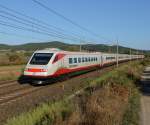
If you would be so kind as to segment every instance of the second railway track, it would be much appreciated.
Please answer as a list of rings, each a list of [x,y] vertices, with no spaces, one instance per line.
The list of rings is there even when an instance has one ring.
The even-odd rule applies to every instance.
[[[21,98],[21,97],[33,92],[42,88],[26,88],[28,89],[23,89],[19,91],[13,92],[15,93],[10,93],[3,96],[0,96],[0,105],[6,105],[6,104],[16,100],[16,99]]]
[[[31,86],[30,84],[20,84],[16,81],[15,80],[11,81],[4,81],[0,83],[0,105],[4,105],[13,100],[14,101],[18,98],[22,97],[28,94],[38,90],[44,88],[44,86],[38,87]]]

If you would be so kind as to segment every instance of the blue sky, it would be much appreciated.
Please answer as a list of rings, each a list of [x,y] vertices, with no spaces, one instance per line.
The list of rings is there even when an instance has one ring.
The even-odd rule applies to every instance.
[[[143,49],[150,49],[150,14],[149,16],[150,8],[150,0],[38,0],[41,2],[72,20],[81,25],[94,32],[100,36],[98,37],[94,36],[82,30],[48,11],[36,4],[31,0],[0,0],[0,4],[25,14],[34,18],[39,19],[51,25],[58,26],[56,27],[62,28],[70,34],[75,33],[82,37],[86,42],[86,40],[92,43],[96,43],[113,44],[115,43],[116,39],[118,39],[120,44],[129,47]],[[30,42],[35,42],[56,40],[60,40],[65,42],[74,43],[79,43],[79,41],[73,41],[55,38],[52,37],[31,32],[28,31],[18,30],[0,25],[0,32],[5,32],[20,35],[20,37],[12,35],[4,34],[0,33],[0,43],[11,44],[20,44]],[[8,20],[4,18],[0,17],[0,21],[10,22],[14,24],[20,25],[20,24]],[[33,26],[29,28],[36,29],[33,24]],[[3,10],[1,7],[0,11]]]

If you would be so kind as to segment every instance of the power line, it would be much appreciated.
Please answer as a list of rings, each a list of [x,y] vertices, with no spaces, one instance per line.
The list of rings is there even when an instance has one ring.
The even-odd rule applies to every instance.
[[[42,7],[56,15],[60,17],[74,25],[80,28],[81,29],[86,31],[88,32],[90,31],[85,28],[81,26],[75,22],[61,14],[50,8],[40,2],[36,0],[31,0],[34,2],[38,4]]]
[[[23,17],[25,17],[33,21],[44,24],[46,26],[56,28],[58,30],[60,30],[64,31],[64,30],[52,25],[46,23],[40,20],[29,16],[14,10],[0,4],[0,7],[6,10],[14,13]]]
[[[62,36],[63,37],[67,37],[65,36],[67,35],[65,35],[60,33],[54,32],[47,30],[50,29],[44,26],[33,22],[22,18],[18,17],[13,14],[7,13],[9,12],[1,11],[0,9],[0,13],[4,13],[4,14],[9,16],[0,15],[1,17],[14,21],[27,26],[33,26],[34,23],[34,27],[41,31],[42,31],[56,35]],[[69,38],[78,40],[80,39],[73,36],[67,36],[68,37]],[[10,16],[12,17],[7,17]],[[17,19],[14,19],[15,18]]]
[[[39,5],[47,10],[52,13],[60,17],[73,25],[91,34],[95,36],[100,38],[100,35],[99,35],[92,31],[80,25],[74,21],[59,13],[53,9],[49,7],[48,7],[44,4],[40,2],[37,0],[32,0],[33,2]],[[101,38],[107,40],[108,41],[112,41],[107,39],[106,38],[101,36]]]
[[[65,36],[66,35],[68,34],[64,34],[64,32],[67,32],[65,30],[52,25],[46,23],[40,20],[29,16],[14,10],[0,4],[0,6],[1,8],[14,13],[23,17],[25,17],[31,20],[26,21],[28,20],[23,19],[25,21],[29,22],[33,24],[34,23],[34,25],[40,25],[41,27],[41,24],[38,23],[43,23],[42,24],[42,28],[44,24],[45,29],[46,28],[49,28],[49,29],[54,31],[55,32],[62,34],[60,31],[62,31]],[[72,32],[73,35],[71,35],[69,36],[78,37],[78,39],[83,41],[81,37],[78,35]],[[8,14],[8,12],[1,11],[4,13],[6,13],[6,15],[8,15],[12,16],[18,19],[18,18],[19,17],[14,16],[11,14],[10,13]],[[51,27],[55,29],[50,29],[49,27]],[[21,19],[23,18],[19,18],[20,19]],[[35,24],[36,21],[37,23]],[[34,20],[35,22],[33,22]]]
[[[12,21],[15,21],[21,24],[24,24],[24,25],[31,26],[32,25],[19,21],[12,18],[7,17],[2,15],[0,15],[1,17],[7,18],[7,19],[11,19]],[[38,29],[36,31],[41,31],[46,33],[50,33],[54,35],[58,35],[59,34],[53,33],[53,32],[49,32],[47,30],[44,29],[41,29],[42,28],[34,27]],[[61,36],[61,37],[66,37],[62,35],[59,35],[59,36]],[[71,39],[71,38],[68,37],[68,39]],[[35,30],[34,31],[35,31]],[[33,31],[32,31],[33,32]],[[73,39],[73,38],[72,39]]]
[[[23,38],[21,37],[28,38],[29,38],[37,40],[43,40],[43,39],[36,37],[26,35],[22,35],[14,33],[4,32],[6,31],[0,31],[0,35],[1,34],[12,36],[18,37]]]
[[[44,24],[45,26],[52,27],[58,30],[65,31],[65,30],[52,25],[46,23],[40,20],[29,16],[14,10],[0,4],[0,7],[7,10],[16,14],[27,18],[33,21]]]
[[[71,39],[64,37],[52,34],[40,31],[35,30],[28,28],[20,26],[15,25],[8,22],[5,22],[0,20],[0,25],[7,26],[5,27],[10,27],[16,29],[27,31],[28,31],[40,34],[49,36],[57,38],[65,39],[69,40],[73,40],[75,39]]]

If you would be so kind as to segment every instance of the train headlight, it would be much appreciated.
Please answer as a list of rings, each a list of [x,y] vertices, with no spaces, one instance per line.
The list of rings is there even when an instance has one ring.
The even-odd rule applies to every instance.
[[[49,70],[47,69],[41,69],[41,72],[47,72]]]

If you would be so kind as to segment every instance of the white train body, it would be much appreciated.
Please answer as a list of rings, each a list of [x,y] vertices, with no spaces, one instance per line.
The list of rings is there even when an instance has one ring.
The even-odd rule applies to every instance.
[[[104,53],[98,52],[91,53],[87,52],[74,52],[64,51],[56,49],[44,49],[46,50],[41,50],[35,51],[33,55],[31,57],[24,71],[24,76],[27,76],[31,78],[47,78],[54,77],[66,74],[83,70],[90,69],[96,67],[102,67],[106,65],[110,65],[114,63],[116,63],[117,57],[117,55],[115,54]],[[144,58],[144,56],[142,55],[132,55],[122,54],[118,54],[118,62],[131,60],[135,59],[139,59]]]

